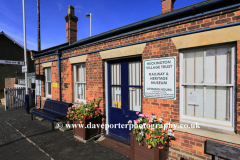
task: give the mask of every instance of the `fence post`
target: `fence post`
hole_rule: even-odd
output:
[[[6,88],[4,88],[4,92],[5,104],[5,112],[6,110]]]

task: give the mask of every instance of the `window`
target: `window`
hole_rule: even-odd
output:
[[[52,96],[51,89],[51,68],[46,68],[45,71],[45,78],[46,92],[46,97],[51,97]]]
[[[81,63],[83,64],[74,65],[74,91],[75,89],[74,95],[74,99],[76,103],[77,100],[82,101],[84,102],[82,103],[86,103],[86,72],[85,63]]]
[[[180,77],[181,109],[181,120],[199,121],[213,126],[217,124],[226,127],[230,130],[232,130],[233,124],[234,88],[234,67],[235,63],[234,61],[235,47],[231,46],[221,46],[219,47],[206,48],[182,52],[180,57],[181,79]]]

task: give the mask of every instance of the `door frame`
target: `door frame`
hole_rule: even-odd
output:
[[[106,107],[105,105],[106,113],[106,124],[109,124],[109,116],[108,118],[109,112],[109,96],[108,98],[109,92],[109,85],[108,83],[109,79],[108,74],[109,76],[108,71],[109,73],[108,65],[110,61],[118,60],[122,61],[121,60],[132,58],[140,58],[141,56],[141,74],[142,72],[142,55],[136,55],[138,56],[124,57],[109,59],[105,60],[104,64],[105,62],[105,101]],[[106,134],[109,135],[109,128],[105,128]],[[141,84],[142,82],[142,73],[141,75]],[[142,96],[140,97],[143,98]],[[140,93],[142,94],[142,92]],[[142,103],[141,106],[142,107]],[[142,112],[142,108],[141,109]],[[143,86],[142,87],[143,89]]]

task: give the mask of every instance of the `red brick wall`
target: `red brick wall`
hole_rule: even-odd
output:
[[[143,41],[176,34],[218,26],[229,23],[240,22],[240,10],[237,11],[228,11],[220,13],[217,13],[200,18],[194,19],[171,25],[167,27],[166,26],[151,30],[135,34],[96,44],[93,46],[83,47],[62,53],[62,57],[66,57],[112,47]],[[162,117],[172,122],[179,122],[179,52],[169,38],[164,40],[160,40],[147,43],[146,47],[142,55],[142,59],[157,58],[161,57],[176,56],[177,66],[176,71],[177,73],[176,88],[177,100],[169,100],[145,98],[142,99],[142,108],[144,114],[150,114],[151,111],[155,112],[158,116]],[[87,90],[87,102],[93,97],[96,99],[99,98],[103,98],[100,106],[105,114],[105,96],[104,63],[101,58],[99,53],[88,54],[86,65],[86,70],[87,80],[86,84]],[[184,158],[188,159],[192,156],[202,159],[210,159],[211,156],[204,154],[204,142],[207,138],[185,133],[175,131],[176,140],[171,142],[172,149],[177,151],[170,153],[170,158],[174,159],[178,159],[185,156],[178,154],[178,151],[190,156]],[[61,60],[62,97],[63,101],[69,102],[73,102],[73,69],[68,59]],[[237,90],[236,97],[240,96],[239,86],[240,82],[240,40],[237,44],[237,84]],[[240,100],[238,97],[236,102],[237,110],[236,115],[237,125],[236,129],[238,134],[240,134]],[[52,72],[56,72],[56,75],[52,75],[52,80],[58,82],[58,76],[57,61],[54,61],[52,68]],[[35,63],[51,60],[57,60],[56,55],[42,58]],[[37,65],[37,74],[45,75],[41,66]],[[58,89],[54,90],[53,99],[59,98]],[[45,96],[45,85],[43,84],[42,96]],[[64,83],[69,83],[68,89],[63,87]],[[40,101],[39,96],[37,101]],[[40,102],[44,104],[44,101]],[[227,143],[226,141],[221,143]]]
[[[61,78],[62,86],[61,84],[62,92],[62,101],[69,103],[72,103],[74,101],[73,96],[74,96],[73,93],[74,89],[73,82],[73,68],[71,64],[70,63],[69,59],[66,59],[61,61]],[[68,88],[66,88],[64,87],[64,83],[68,83]]]
[[[5,88],[14,88],[14,84],[18,84],[18,78],[5,78]]]
[[[86,92],[87,102],[88,102],[92,99],[90,98],[95,98],[95,100],[102,98],[102,100],[100,103],[100,108],[102,111],[104,117],[106,116],[105,103],[105,76],[104,78],[105,73],[105,69],[104,60],[103,62],[99,53],[94,53],[96,54],[89,54],[86,61]],[[105,118],[102,120],[105,121]]]

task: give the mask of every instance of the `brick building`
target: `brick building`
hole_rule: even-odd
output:
[[[199,122],[201,129],[187,128],[176,128],[175,135],[175,140],[171,141],[169,159],[212,159],[211,155],[207,154],[205,146],[206,139],[230,146],[240,147],[240,106],[239,93],[240,39],[239,33],[240,27],[240,2],[233,0],[208,0],[173,11],[174,0],[162,0],[163,6],[162,14],[97,35],[77,41],[77,23],[78,19],[74,14],[74,8],[70,6],[67,17],[65,16],[68,45],[56,47],[34,54],[36,70],[37,75],[45,75],[45,79],[41,82],[42,96],[37,96],[38,106],[43,105],[46,98],[74,103],[78,100],[88,102],[92,98],[103,98],[100,104],[104,117],[104,123],[126,123],[130,120],[136,119],[136,112],[140,111],[145,114],[153,112],[158,116],[178,125]],[[129,131],[124,130],[108,129],[106,133],[129,142]]]

